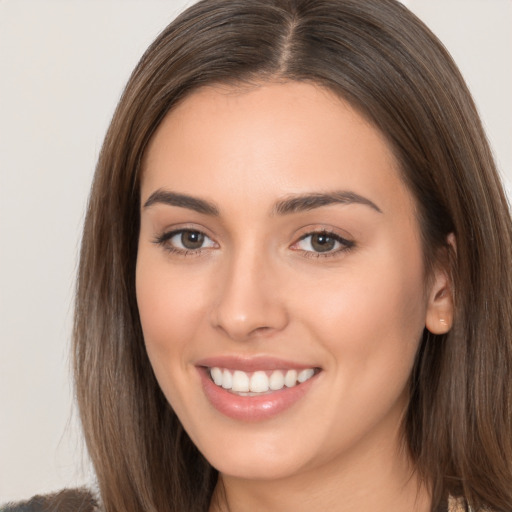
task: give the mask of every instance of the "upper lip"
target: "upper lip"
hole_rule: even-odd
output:
[[[279,370],[295,369],[299,370],[311,368],[319,368],[316,364],[301,363],[274,357],[266,356],[257,356],[247,357],[232,355],[224,355],[205,358],[200,360],[195,363],[196,366],[213,368],[217,367],[248,372],[253,372],[259,370]]]

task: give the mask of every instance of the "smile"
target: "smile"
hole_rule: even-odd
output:
[[[210,358],[196,362],[196,366],[202,385],[203,392],[208,401],[215,410],[225,416],[238,421],[249,422],[265,421],[282,414],[289,409],[293,409],[303,402],[303,397],[309,394],[323,373],[322,368],[315,366],[308,366],[278,359],[263,357],[247,359],[230,356]]]
[[[316,372],[315,368],[279,370],[268,371],[260,370],[252,372],[247,372],[240,370],[233,370],[217,367],[211,367],[209,371],[211,379],[217,386],[242,396],[256,396],[262,394],[280,390],[284,388],[291,388],[303,383],[312,378]]]

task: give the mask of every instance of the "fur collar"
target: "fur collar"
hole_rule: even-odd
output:
[[[98,501],[90,491],[84,488],[79,489],[66,489],[54,494],[46,495],[38,495],[25,502],[13,503],[0,507],[0,512],[46,512],[50,511],[55,512],[100,512],[98,505]]]

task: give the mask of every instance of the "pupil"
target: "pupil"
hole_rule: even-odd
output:
[[[188,249],[196,249],[200,248],[203,244],[204,240],[204,236],[202,233],[193,231],[184,231],[181,236],[181,241],[184,247]]]
[[[327,235],[319,233],[321,234],[313,234],[311,241],[312,247],[318,252],[325,252],[329,251],[333,249],[335,245],[335,240]]]

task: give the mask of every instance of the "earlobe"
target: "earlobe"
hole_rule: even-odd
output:
[[[451,290],[444,288],[439,292],[435,293],[429,298],[429,302],[427,307],[426,322],[426,327],[431,333],[440,335],[448,332],[451,328],[453,320],[453,302]]]
[[[452,326],[453,320],[454,303],[453,298],[453,285],[449,268],[449,263],[450,259],[447,253],[446,257],[442,258],[443,264],[439,264],[435,270],[428,300],[426,316],[426,328],[433,334],[441,335],[449,332]],[[447,239],[447,252],[456,250],[454,234],[450,234]]]

